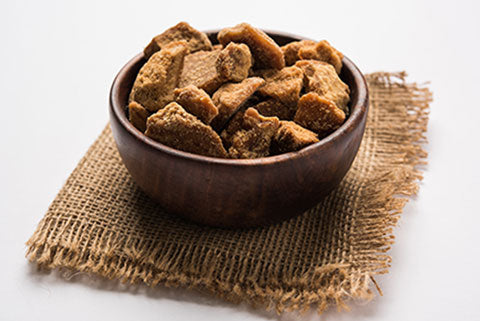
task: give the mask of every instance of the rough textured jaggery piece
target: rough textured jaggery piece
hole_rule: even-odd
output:
[[[253,95],[244,103],[243,103],[241,108],[234,114],[228,122],[224,129],[221,133],[221,137],[225,147],[228,149],[231,145],[233,135],[239,130],[243,129],[243,119],[246,108],[252,107],[256,109],[259,103],[259,98]],[[273,114],[269,115],[261,114],[264,116],[277,116]],[[293,114],[292,117],[293,119]]]
[[[287,106],[296,106],[298,101],[303,84],[304,75],[302,69],[295,66],[287,67],[280,70],[268,70],[263,72],[262,75],[266,82],[264,86],[259,89],[258,93],[267,96],[274,98]]]
[[[223,144],[227,149],[231,146],[234,134],[243,128],[243,119],[245,111],[245,110],[243,106],[242,110],[237,111],[233,117],[230,120],[225,128],[221,133],[220,136],[222,140]]]
[[[219,110],[219,114],[213,120],[211,124],[214,129],[219,130],[223,128],[230,118],[257,89],[265,83],[265,81],[257,76],[244,79],[241,83],[228,83],[219,88],[213,95],[212,100]]]
[[[316,92],[310,92],[301,97],[298,103],[298,108],[294,118],[294,121],[298,124],[315,132],[321,137],[325,136],[337,129],[345,121],[345,113],[329,100],[319,96]]]
[[[210,123],[212,119],[218,115],[218,109],[213,103],[210,97],[204,90],[200,89],[192,85],[183,88],[179,88],[175,89],[174,93],[174,97],[175,101],[179,104],[188,112],[192,114],[198,118],[206,124]]]
[[[254,158],[265,157],[270,154],[270,147],[273,136],[275,135],[280,125],[280,120],[276,117],[263,117],[253,108],[247,108],[243,117],[243,128],[235,133],[232,139],[232,145],[229,149],[229,156],[232,158]]]
[[[195,29],[191,27],[187,22],[181,22],[176,25],[168,29],[161,34],[154,37],[150,43],[144,50],[144,55],[147,59],[156,52],[170,43],[176,41],[183,40],[187,42],[187,47],[191,53],[201,50],[212,50],[212,45],[206,34]]]
[[[187,46],[185,41],[173,42],[167,45],[158,52],[155,53],[141,68],[134,83],[130,96],[130,101],[135,101],[139,103],[151,112],[155,112],[160,109],[173,100],[173,90],[177,87],[183,66],[184,58],[188,51]]]
[[[275,116],[282,120],[289,120],[293,119],[293,117],[296,111],[296,106],[288,106],[272,98],[265,101],[263,101],[253,106],[258,112],[264,116],[270,117]]]
[[[305,46],[313,46],[317,43],[316,42],[311,40],[303,40],[299,41],[295,41],[287,44],[281,47],[282,51],[283,52],[286,65],[289,66],[293,65],[296,61],[300,60],[298,53],[299,53],[300,48],[304,47]]]
[[[220,43],[224,46],[230,42],[244,43],[249,47],[254,59],[254,67],[258,69],[263,69],[272,68],[281,69],[286,66],[282,50],[280,48],[275,42],[275,41],[262,31],[246,23],[242,23],[230,28],[223,29],[219,32],[217,37]]]
[[[150,115],[150,113],[142,106],[136,102],[131,102],[128,107],[129,111],[129,120],[134,126],[135,127],[143,133],[146,129],[146,123],[147,119]]]
[[[342,62],[343,54],[330,45],[326,40],[323,40],[317,43],[317,42],[310,40],[302,40],[293,42],[281,47],[285,60],[287,66],[293,65],[296,61],[304,59],[312,59],[326,62],[333,65],[337,73],[340,73],[342,66]]]
[[[184,65],[180,78],[179,87],[185,87],[189,85],[193,85],[204,90],[208,93],[211,94],[221,86],[224,81],[218,72],[216,66],[216,62],[220,54],[221,50],[214,50],[212,51],[199,51],[195,53],[187,55],[185,58]]]
[[[147,119],[147,128],[145,135],[165,145],[184,151],[207,156],[226,158],[227,154],[217,133],[211,127],[204,124],[196,117],[188,113],[176,102],[172,102]]]
[[[341,71],[342,65],[343,54],[331,46],[326,40],[323,40],[312,46],[302,46],[299,50],[298,55],[300,59],[310,59],[322,61],[331,64],[334,68],[338,75]]]
[[[350,93],[349,87],[339,78],[332,65],[324,62],[313,60],[299,60],[295,65],[303,70],[305,77],[304,81],[306,90],[308,92],[315,92],[320,96],[332,101],[334,103],[348,115],[348,103],[350,100],[349,91]]]
[[[217,70],[221,77],[224,79],[230,80],[235,82],[239,82],[248,77],[249,70],[252,65],[252,59],[251,55],[250,50],[247,45],[234,43],[232,42],[227,45],[221,52],[216,63]]]
[[[221,50],[201,51],[186,56],[183,70],[181,76],[179,86],[184,87],[188,85],[194,85],[204,90],[210,94],[219,88],[225,82],[230,81],[239,82],[246,78],[252,63],[250,50],[246,45],[240,44],[230,43],[227,47]]]
[[[271,147],[271,151],[276,154],[297,151],[307,146],[319,141],[318,135],[311,131],[300,126],[292,121],[280,121],[280,125],[272,141]]]

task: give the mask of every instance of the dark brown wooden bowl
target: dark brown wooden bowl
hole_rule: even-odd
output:
[[[203,224],[226,227],[249,227],[274,223],[298,215],[318,203],[334,188],[339,184],[349,169],[357,153],[364,132],[368,107],[368,91],[365,78],[349,58],[343,57],[343,66],[340,77],[351,89],[350,115],[344,124],[337,130],[322,140],[299,151],[263,158],[247,160],[223,159],[203,156],[177,150],[152,140],[139,131],[128,121],[125,110],[129,93],[139,70],[145,62],[143,54],[138,54],[121,69],[112,85],[110,95],[110,110],[111,126],[118,149],[126,167],[139,187],[152,198],[160,203],[166,210]],[[303,38],[277,32],[267,32],[280,46]],[[215,30],[208,34],[213,43],[217,43]]]

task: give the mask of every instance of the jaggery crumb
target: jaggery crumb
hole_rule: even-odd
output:
[[[280,70],[266,70],[261,73],[266,82],[265,85],[260,88],[258,92],[262,95],[271,97],[288,106],[292,106],[294,110],[299,98],[301,89],[302,89],[304,76],[302,69],[295,66],[287,67]]]
[[[347,114],[348,114],[348,104],[350,100],[349,92],[349,87],[339,78],[332,65],[324,62],[313,60],[298,60],[295,65],[303,70],[305,77],[304,81],[306,90],[308,92],[315,92],[320,96],[333,102],[333,103]]]
[[[175,101],[179,104],[188,112],[192,114],[198,118],[206,124],[209,124],[214,117],[218,115],[218,109],[213,103],[210,97],[204,90],[200,89],[192,85],[183,88],[179,88],[175,89],[174,93],[174,97]]]
[[[229,149],[229,156],[232,158],[257,158],[269,156],[271,142],[280,125],[280,120],[276,117],[264,117],[257,112],[254,108],[248,108],[243,115],[243,128],[235,133],[232,138],[232,145]]]
[[[233,27],[224,29],[219,32],[217,37],[220,43],[225,46],[230,42],[244,43],[249,47],[254,59],[254,67],[258,69],[263,69],[272,68],[281,69],[285,66],[285,62],[282,50],[280,48],[267,34],[247,23],[242,23]]]
[[[345,113],[332,102],[320,96],[313,91],[302,96],[299,101],[297,111],[293,120],[298,124],[317,133],[321,138],[329,134],[338,128],[345,121]]]
[[[181,22],[176,25],[168,29],[161,34],[154,37],[144,50],[144,56],[148,59],[156,52],[163,48],[168,44],[175,41],[183,40],[187,42],[187,47],[191,53],[201,50],[212,50],[212,45],[206,34],[195,29],[185,22]]]
[[[293,117],[296,111],[296,105],[292,106],[288,106],[280,102],[273,98],[260,102],[252,107],[256,109],[258,112],[264,116],[271,117],[275,116],[282,120],[289,120],[293,119]]]
[[[129,120],[133,125],[135,127],[143,133],[146,129],[146,123],[147,119],[150,115],[150,113],[142,106],[136,102],[132,102],[128,105],[129,113]]]
[[[186,41],[179,41],[167,44],[162,50],[153,54],[151,58],[146,62],[140,70],[134,83],[130,96],[130,101],[136,101],[151,112],[155,112],[160,109],[173,100],[173,92],[177,85],[183,65],[184,58],[188,51]]]
[[[193,85],[204,90],[208,93],[211,94],[221,86],[224,81],[218,72],[216,66],[216,62],[220,54],[221,50],[214,50],[212,51],[200,51],[187,55],[185,58],[184,64],[179,83],[179,87],[185,87],[189,85]]]
[[[271,148],[272,153],[278,154],[283,153],[297,151],[307,146],[319,141],[318,135],[311,131],[300,126],[292,121],[280,121],[280,125],[272,141]]]
[[[221,130],[231,117],[256,90],[266,82],[257,76],[244,79],[241,83],[228,83],[219,88],[213,95],[212,99],[214,103],[218,108],[219,114],[213,119],[211,124],[214,129]]]
[[[338,75],[341,72],[342,64],[343,54],[330,45],[328,41],[324,40],[317,42],[310,40],[302,40],[293,42],[281,47],[284,55],[287,66],[295,64],[295,61],[309,59],[321,61],[331,64],[335,69]]]
[[[247,45],[234,43],[230,43],[221,51],[216,63],[216,67],[218,72],[222,78],[230,81],[239,82],[248,77],[249,70],[252,65],[252,59],[250,51]]]
[[[147,128],[145,135],[165,145],[184,151],[207,156],[226,158],[227,154],[217,133],[211,127],[204,124],[196,117],[186,112],[177,102],[172,102],[148,118],[147,123]]]

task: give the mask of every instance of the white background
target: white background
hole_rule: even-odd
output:
[[[478,301],[480,297],[479,218],[479,110],[480,5],[478,1],[353,1],[271,2],[242,0],[238,3],[196,1],[189,3],[182,1],[113,1],[109,2],[91,1],[0,1],[0,7],[0,260],[0,320],[136,320],[151,319],[174,320],[276,320],[275,314],[238,306],[182,290],[165,290],[147,291],[142,287],[130,290],[94,278],[82,277],[67,281],[57,274],[40,274],[24,259],[25,243],[69,174],[108,121],[107,102],[109,88],[115,75],[125,62],[141,50],[154,35],[184,19],[200,30],[230,26],[245,21],[261,28],[284,31],[315,39],[327,39],[356,63],[363,72],[407,70],[411,81],[429,82],[434,95],[428,132],[429,161],[419,194],[406,207],[395,233],[396,242],[391,251],[393,263],[390,274],[377,278],[384,293],[368,304],[353,304],[351,312],[328,311],[321,319],[331,320],[480,320]],[[314,313],[302,317],[288,313],[279,319],[317,319]]]

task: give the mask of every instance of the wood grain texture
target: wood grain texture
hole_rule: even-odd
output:
[[[138,71],[145,62],[143,53],[136,56],[122,68],[113,82],[110,94],[110,114],[112,131],[121,157],[126,167],[139,187],[169,211],[178,214],[202,224],[226,227],[247,227],[270,224],[298,215],[316,204],[338,185],[349,169],[357,153],[364,132],[368,107],[368,91],[365,79],[359,70],[347,57],[343,57],[343,66],[340,77],[351,89],[350,115],[345,123],[337,130],[324,139],[297,152],[250,160],[237,160],[221,159],[197,155],[177,150],[161,144],[145,136],[128,121],[125,111],[129,93]],[[280,45],[302,38],[277,32],[266,32]],[[208,33],[210,39],[216,44],[216,30]]]

